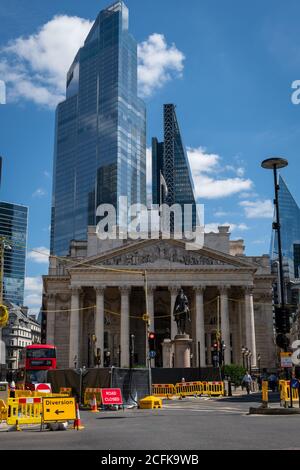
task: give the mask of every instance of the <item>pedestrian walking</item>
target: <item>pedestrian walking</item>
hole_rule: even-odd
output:
[[[247,371],[243,378],[242,382],[245,387],[247,391],[248,396],[250,393],[252,382],[252,378],[248,371]]]

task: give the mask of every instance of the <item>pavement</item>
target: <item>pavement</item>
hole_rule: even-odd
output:
[[[81,420],[85,426],[84,430],[51,431],[47,430],[40,432],[39,426],[28,428],[24,427],[22,432],[1,432],[0,449],[77,450],[139,450],[179,450],[246,449],[250,450],[261,449],[295,449],[300,450],[299,427],[300,423],[300,416],[260,416],[248,414],[250,406],[260,406],[261,393],[254,393],[249,396],[242,394],[231,397],[219,398],[193,397],[180,400],[164,400],[162,409],[150,410],[133,409],[114,411],[102,411],[98,413],[92,413],[88,411],[81,411]],[[270,406],[278,406],[279,394],[270,394]]]

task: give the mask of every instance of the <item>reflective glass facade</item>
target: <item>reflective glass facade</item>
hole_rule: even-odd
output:
[[[289,269],[289,276],[292,278],[299,277],[299,263],[298,263],[300,239],[300,209],[290,192],[283,178],[280,175],[279,180],[279,205],[282,243],[282,250],[285,264]],[[277,236],[273,232],[271,247],[271,256],[272,260],[276,260],[278,256]]]
[[[110,203],[116,207],[118,217],[118,201],[120,196],[127,196],[129,205],[135,203],[146,203],[146,125],[145,104],[137,97],[137,43],[128,31],[128,10],[123,2],[118,2],[100,12],[83,46],[78,52],[67,74],[66,100],[58,105],[56,116],[56,125],[51,237],[51,254],[64,255],[68,253],[70,241],[74,239],[87,239],[87,226],[96,224],[96,209],[99,204]]]
[[[27,235],[28,213],[28,208],[24,206],[4,202],[0,202],[0,236],[4,236],[8,241],[10,249],[6,248],[4,251],[4,267],[3,296],[4,302],[11,302],[22,307],[24,300],[24,291],[25,269]]]
[[[153,204],[160,204],[161,201],[170,205],[176,203],[181,205],[183,210],[183,204],[193,204],[193,228],[196,224],[196,219],[195,200],[193,182],[188,159],[181,135],[178,123],[174,104],[164,104],[164,142],[160,144],[156,138],[152,138],[152,192]],[[160,194],[161,189],[160,182],[160,171],[164,177],[168,188],[168,193],[164,201]]]

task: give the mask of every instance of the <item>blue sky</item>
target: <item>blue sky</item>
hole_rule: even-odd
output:
[[[146,95],[148,147],[152,136],[162,137],[162,104],[168,102],[175,102],[184,143],[188,148],[199,202],[205,203],[205,220],[211,230],[219,223],[230,223],[232,227],[232,238],[245,238],[247,255],[258,255],[268,252],[269,248],[273,191],[271,174],[260,168],[261,160],[272,155],[284,155],[289,161],[289,167],[282,173],[294,197],[300,202],[298,159],[300,135],[300,107],[291,103],[292,82],[300,78],[300,44],[299,23],[300,5],[297,0],[291,0],[287,6],[280,0],[251,1],[227,0],[191,0],[187,2],[176,0],[126,0],[130,13],[130,30],[140,45],[141,92]],[[72,47],[81,41],[97,13],[110,3],[102,0],[29,0],[2,0],[0,6],[1,31],[0,36],[0,78],[7,83],[7,104],[0,107],[0,152],[4,157],[4,168],[0,199],[29,205],[29,249],[49,248],[49,237],[54,131],[54,101],[63,93],[61,84],[72,57]],[[27,303],[38,309],[41,286],[40,275],[47,272],[47,258],[30,253],[27,262]]]

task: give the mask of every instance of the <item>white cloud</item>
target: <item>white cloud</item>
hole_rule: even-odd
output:
[[[6,47],[1,49],[0,66],[0,75],[8,85],[8,95],[11,100],[23,99],[32,101],[38,104],[53,107],[60,101],[64,99],[66,74],[67,70],[71,64],[77,51],[82,45],[93,23],[83,18],[59,15],[54,17],[40,28],[38,32],[27,37],[20,37],[10,42]]]
[[[238,224],[226,222],[219,223],[215,222],[216,223],[211,223],[205,224],[205,233],[208,233],[213,232],[217,233],[219,232],[218,227],[221,226],[227,226],[231,227],[229,229],[230,232],[237,231],[244,231],[249,230],[249,228],[246,224],[242,223]]]
[[[32,197],[42,197],[46,195],[48,193],[42,188],[38,188],[32,195]]]
[[[274,213],[274,207],[272,201],[268,199],[269,200],[244,201],[240,201],[239,205],[244,208],[245,214],[245,215],[248,219],[259,218],[272,218]]]
[[[94,22],[75,16],[57,15],[39,28],[37,32],[26,37],[21,36],[9,42],[0,52],[0,77],[7,84],[8,96],[9,101],[27,100],[43,106],[53,108],[65,98],[65,92],[66,74],[77,52],[82,45]],[[184,58],[184,54],[176,48],[175,44],[168,45],[163,34],[154,33],[138,46],[138,65],[139,91],[142,96],[150,96],[154,90],[160,88],[171,79],[182,75]]]
[[[187,152],[193,177],[196,195],[197,198],[202,198],[213,199],[230,196],[238,193],[242,191],[250,190],[254,183],[249,179],[238,176],[232,177],[219,178],[219,174],[225,171],[228,171],[228,166],[222,167],[221,163],[222,159],[219,155],[207,153],[205,148],[200,147],[196,148],[187,147]],[[229,166],[230,171],[236,168]]]
[[[24,305],[29,307],[31,315],[38,313],[42,303],[42,291],[43,289],[42,278],[39,276],[35,277],[25,277],[25,292]]]
[[[44,169],[43,175],[47,178],[51,178],[51,175],[49,171],[45,170]]]
[[[141,96],[145,97],[151,95],[155,89],[161,88],[165,83],[169,81],[174,77],[181,77],[184,66],[183,62],[185,58],[184,54],[176,48],[175,44],[168,45],[163,34],[154,33],[149,36],[147,40],[138,45],[138,69],[139,91]]]
[[[50,250],[48,248],[44,247],[37,247],[30,251],[27,255],[27,259],[37,263],[44,263],[48,264],[48,259],[50,254]]]

